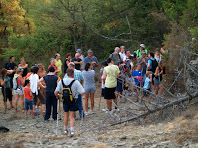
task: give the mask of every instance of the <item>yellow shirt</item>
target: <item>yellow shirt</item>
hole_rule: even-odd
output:
[[[55,61],[55,63],[56,67],[61,71],[56,74],[59,76],[62,74],[62,62],[59,58],[58,62],[56,59]]]
[[[117,76],[120,72],[120,71],[117,65],[111,65],[104,68],[104,73],[106,74],[105,87],[109,88],[113,88],[117,86]]]

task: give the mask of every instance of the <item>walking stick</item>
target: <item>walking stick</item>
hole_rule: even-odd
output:
[[[57,108],[57,119],[56,132],[56,136],[58,136],[58,118],[59,106],[59,99],[58,97]]]

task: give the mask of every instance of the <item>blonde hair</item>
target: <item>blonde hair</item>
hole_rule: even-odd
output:
[[[42,68],[42,72],[46,72],[44,67],[43,64],[40,63],[37,65],[39,69],[41,67]]]
[[[151,71],[147,71],[146,73],[146,77],[148,77],[151,73]]]

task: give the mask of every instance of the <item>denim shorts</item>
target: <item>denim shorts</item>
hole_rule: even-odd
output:
[[[24,89],[16,89],[18,90],[14,90],[14,94],[23,95],[24,95],[23,90]]]
[[[33,110],[33,101],[31,101],[25,98],[25,109],[26,111],[30,109],[31,110]]]
[[[96,88],[86,88],[85,90],[85,94],[95,93],[96,92]]]

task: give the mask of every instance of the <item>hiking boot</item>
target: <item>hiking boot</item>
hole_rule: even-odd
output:
[[[105,112],[109,110],[107,108],[103,108],[105,109],[103,109],[101,110]]]

